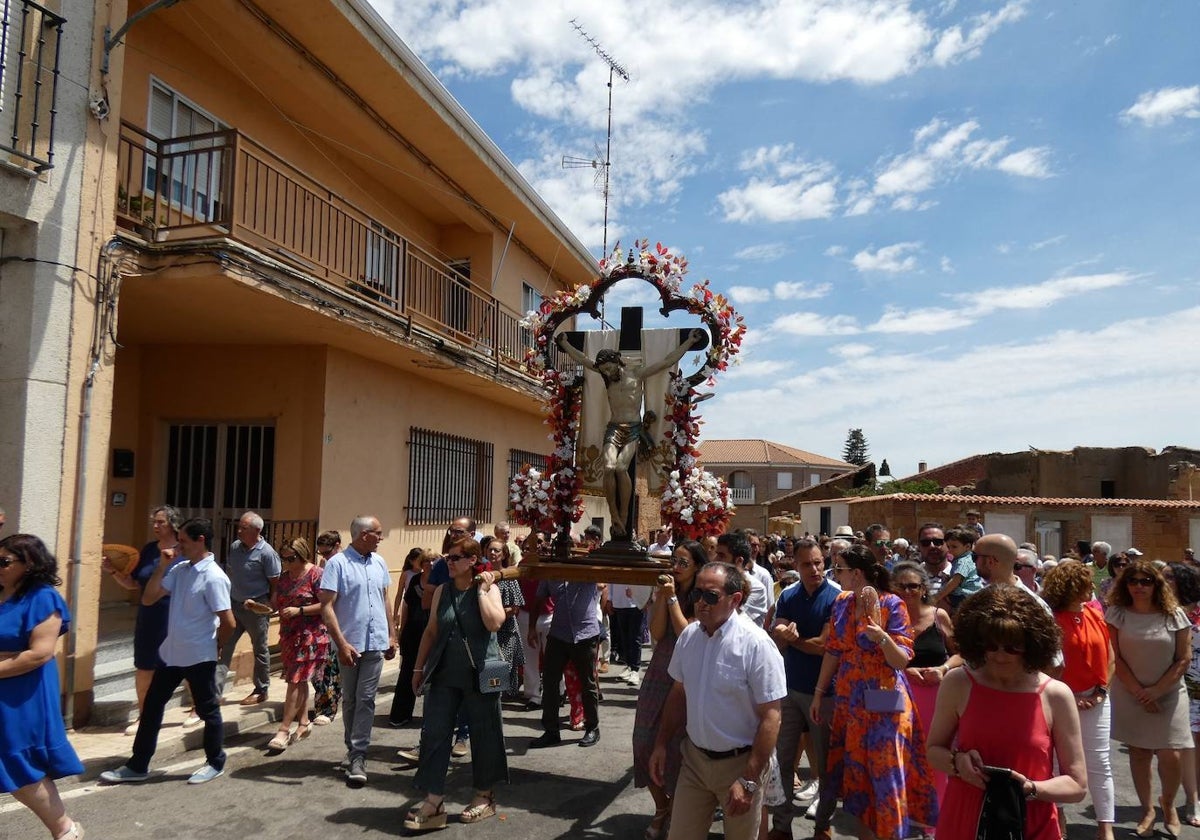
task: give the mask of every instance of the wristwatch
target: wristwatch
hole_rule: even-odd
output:
[[[678,603],[678,597],[673,595],[667,599],[665,603],[669,606]]]
[[[760,786],[759,782],[754,781],[744,778],[739,778],[739,782],[747,793],[753,796],[758,790]]]
[[[1094,690],[1093,694],[1097,694],[1103,697],[1107,697],[1108,693],[1107,687],[1102,685],[1098,685]]]

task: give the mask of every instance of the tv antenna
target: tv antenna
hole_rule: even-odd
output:
[[[569,23],[609,67],[606,147],[602,158],[598,144],[595,148],[595,157],[590,159],[574,156],[564,155],[561,164],[564,169],[583,168],[591,167],[596,170],[595,183],[601,187],[604,207],[603,214],[603,257],[608,258],[607,233],[610,184],[613,86],[614,76],[618,76],[627,82],[631,80],[628,71],[612,56],[574,18]]]

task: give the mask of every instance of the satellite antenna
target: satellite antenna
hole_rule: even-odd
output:
[[[563,155],[562,164],[563,169],[593,167],[596,171],[595,182],[601,187],[604,205],[603,238],[603,257],[608,258],[607,235],[611,158],[613,80],[615,75],[628,82],[630,78],[628,71],[607,52],[575,19],[571,19],[570,24],[609,67],[607,126],[606,146],[602,158],[598,144],[595,149],[595,158],[590,159]]]

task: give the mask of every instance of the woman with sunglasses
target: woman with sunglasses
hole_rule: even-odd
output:
[[[1130,563],[1116,579],[1108,598],[1109,606],[1105,614],[1116,655],[1116,680],[1112,686],[1112,737],[1128,747],[1131,776],[1144,814],[1134,830],[1137,837],[1153,837],[1156,814],[1151,794],[1151,762],[1157,758],[1164,826],[1171,837],[1178,837],[1182,826],[1174,804],[1181,780],[1181,751],[1193,746],[1184,676],[1191,659],[1191,624],[1159,569],[1151,562],[1139,558]]]
[[[921,564],[903,560],[892,568],[892,588],[902,599],[908,612],[913,638],[913,656],[905,670],[923,729],[928,732],[932,722],[936,698],[944,674],[946,661],[956,650],[950,616],[945,610],[928,603],[928,575]],[[940,802],[945,789],[946,775],[936,771],[934,777],[935,789]]]
[[[494,573],[482,570],[480,543],[465,537],[452,543],[445,556],[450,581],[437,587],[432,598],[430,617],[420,645],[413,677],[413,692],[419,692],[429,670],[418,768],[413,786],[426,792],[424,800],[409,810],[403,825],[414,832],[445,828],[447,821],[443,792],[451,756],[452,736],[461,711],[470,727],[472,750],[471,768],[475,793],[469,805],[459,814],[459,823],[474,823],[496,815],[493,785],[509,780],[499,693],[481,693],[476,669],[488,658],[499,655],[495,633],[507,619]],[[473,582],[478,570],[480,584]]]
[[[496,582],[505,611],[506,619],[496,634],[497,642],[503,658],[510,663],[510,679],[504,690],[504,694],[516,694],[520,685],[520,670],[525,664],[523,640],[520,635],[517,619],[517,614],[525,602],[519,581],[515,579],[503,579]],[[493,538],[486,544],[485,557],[490,570],[499,570],[511,566],[512,558],[508,544],[501,540]]]
[[[39,537],[16,533],[0,541],[0,735],[0,792],[10,793],[40,819],[53,838],[77,840],[84,836],[83,828],[68,816],[53,779],[85,772],[67,738],[61,713],[58,668],[54,658],[58,637],[67,631],[71,618],[66,603],[56,589],[62,582],[57,575],[57,562]]]
[[[1064,667],[1060,678],[1073,691],[1079,713],[1081,734],[1085,747],[1088,786],[1096,817],[1099,840],[1112,840],[1115,817],[1114,786],[1110,760],[1110,708],[1108,690],[1112,680],[1115,656],[1102,609],[1093,599],[1092,568],[1080,562],[1066,562],[1046,573],[1040,596],[1052,610],[1061,632]]]
[[[330,636],[321,619],[321,608],[318,597],[323,569],[313,563],[313,552],[305,538],[295,538],[283,544],[278,551],[284,570],[277,582],[275,605],[280,617],[279,645],[286,691],[283,712],[278,731],[267,745],[268,750],[283,751],[297,739],[306,739],[310,733],[307,711],[310,679],[325,666],[330,646]],[[293,721],[298,724],[295,733],[290,732]]]
[[[831,796],[841,798],[844,811],[857,818],[859,840],[903,840],[914,826],[932,826],[937,816],[936,795],[924,746],[924,730],[917,716],[905,669],[913,656],[913,636],[908,612],[902,600],[891,592],[891,578],[887,569],[866,546],[856,545],[841,554],[834,569],[843,592],[834,603],[827,642],[810,715],[815,723],[822,723],[822,696],[832,695],[834,702],[827,762],[829,784],[821,785],[821,799]]]
[[[1108,578],[1100,583],[1097,592],[1099,600],[1103,603],[1107,602],[1108,596],[1115,581],[1123,569],[1129,565],[1130,561],[1122,552],[1117,552],[1116,554],[1112,554],[1107,562],[1105,567],[1108,573]]]
[[[680,748],[683,736],[683,728],[668,746],[664,774],[664,786],[656,785],[650,775],[649,764],[664,707],[673,682],[667,671],[678,635],[695,619],[694,613],[693,588],[698,571],[710,560],[699,542],[684,539],[673,547],[671,574],[662,576],[652,596],[649,617],[649,629],[655,648],[643,678],[638,696],[632,737],[635,787],[647,787],[655,804],[655,814],[644,834],[645,840],[658,840],[666,836],[671,807],[671,794],[675,787],[681,763]]]
[[[1004,768],[1027,800],[1023,835],[1026,840],[1059,840],[1062,836],[1055,803],[1078,802],[1085,796],[1085,770],[1076,703],[1070,688],[1042,673],[1051,668],[1059,649],[1059,631],[1052,616],[1036,598],[1017,586],[996,583],[965,599],[954,619],[956,640],[967,667],[953,669],[946,675],[939,692],[927,746],[931,763],[950,776],[937,825],[937,837],[955,840],[976,836],[990,773],[985,767]],[[1055,761],[1062,772],[1055,773]]]

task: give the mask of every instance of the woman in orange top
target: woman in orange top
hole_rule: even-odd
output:
[[[1088,786],[1096,815],[1100,840],[1112,840],[1114,819],[1114,786],[1110,760],[1110,707],[1106,690],[1114,672],[1115,656],[1102,610],[1093,598],[1093,580],[1090,568],[1079,562],[1068,562],[1051,569],[1044,578],[1040,595],[1053,610],[1056,622],[1061,629],[1064,669],[1060,678],[1075,693],[1086,762]]]

